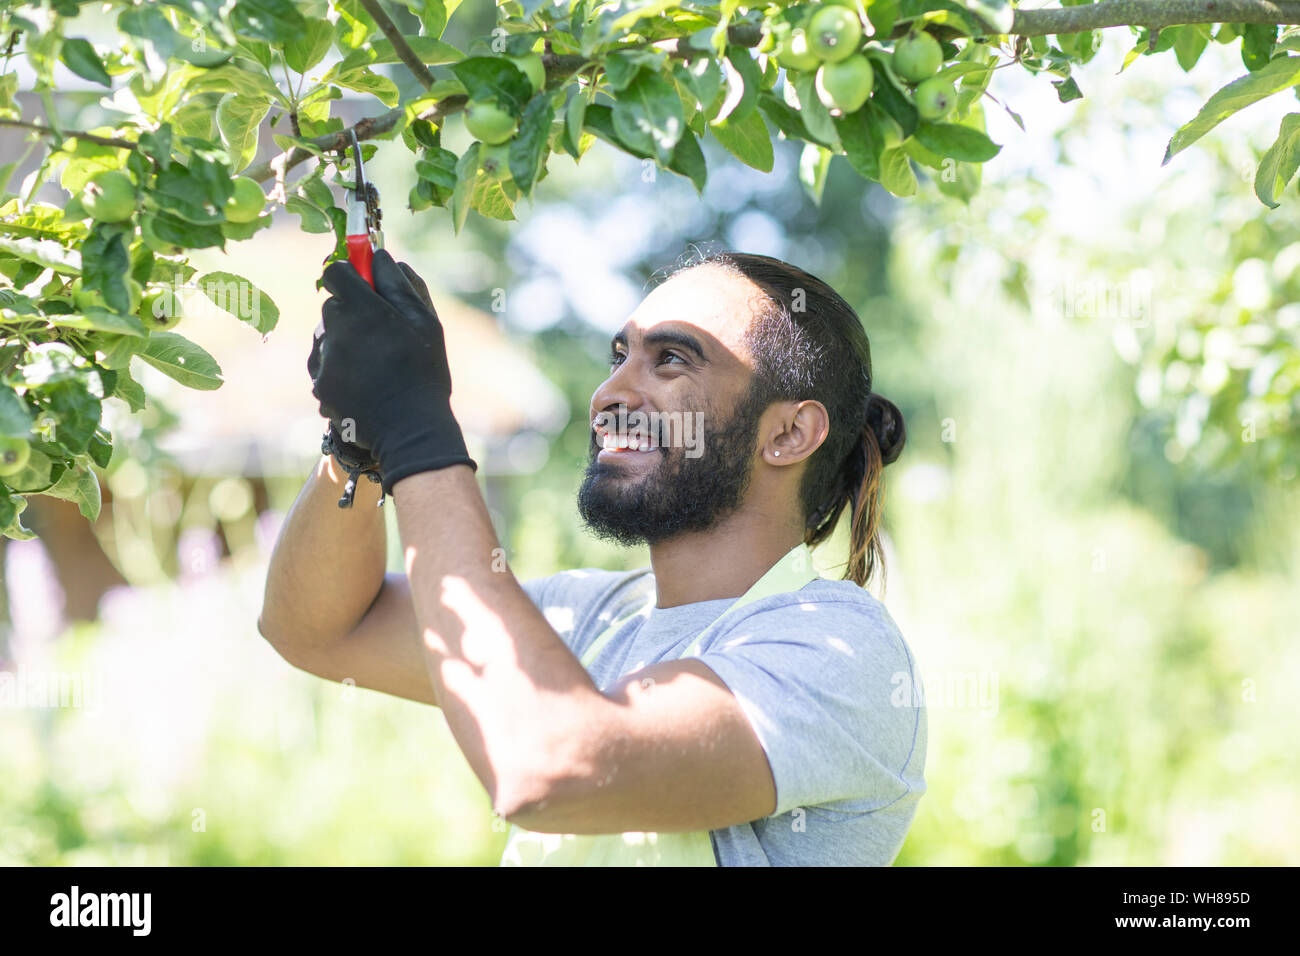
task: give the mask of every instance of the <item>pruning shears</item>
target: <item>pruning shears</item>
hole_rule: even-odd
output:
[[[346,205],[346,242],[348,259],[367,282],[373,287],[372,262],[374,252],[383,248],[379,194],[375,185],[366,178],[360,145],[354,130],[350,130],[355,171],[355,186],[349,193]]]
[[[372,264],[374,253],[383,248],[383,235],[380,227],[381,215],[378,189],[366,178],[360,145],[356,133],[351,130],[351,146],[355,168],[355,182],[347,197],[345,240],[348,260],[370,286],[374,287]],[[338,503],[339,508],[351,508],[358,478],[363,473],[374,483],[382,482],[378,473],[364,462],[355,460],[334,445],[331,431],[327,430],[322,439],[321,454],[334,455],[349,477]],[[382,506],[386,496],[381,494],[378,504]]]

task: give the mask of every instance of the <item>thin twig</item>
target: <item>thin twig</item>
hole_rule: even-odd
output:
[[[65,138],[78,138],[106,146],[133,150],[137,148],[137,143],[128,140],[106,137],[84,132],[68,130],[57,130],[51,127],[25,121],[8,119],[0,119],[0,126],[28,129],[43,135]]]
[[[378,0],[360,0],[361,5],[376,23],[392,45],[395,53],[408,68],[425,90],[431,89],[434,81],[432,74],[411,48],[400,31],[384,10]]]

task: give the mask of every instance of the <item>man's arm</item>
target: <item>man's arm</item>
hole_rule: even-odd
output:
[[[603,833],[646,830],[677,831],[722,828],[770,815],[776,804],[775,785],[764,752],[738,703],[722,682],[699,660],[664,662],[627,677],[607,695],[601,693],[510,572],[497,570],[498,541],[472,471],[464,465],[408,476],[393,487],[414,611],[431,680],[455,739],[502,817],[526,828],[548,832]]]
[[[339,682],[350,678],[356,685],[437,706],[436,698],[418,642],[418,632],[405,576],[385,573],[387,544],[383,512],[378,506],[379,486],[365,479],[358,481],[353,506],[344,510],[337,506],[347,478],[332,457],[323,457],[285,518],[270,561],[259,631],[286,661],[303,670]]]

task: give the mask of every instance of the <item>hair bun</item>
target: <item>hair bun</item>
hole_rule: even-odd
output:
[[[906,438],[903,417],[899,409],[887,399],[875,393],[868,395],[866,416],[867,424],[875,437],[881,453],[882,461],[886,465],[895,461],[902,452]]]

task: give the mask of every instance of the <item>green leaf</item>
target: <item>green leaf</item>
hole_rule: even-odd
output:
[[[23,469],[13,475],[0,479],[13,490],[32,493],[39,492],[51,486],[53,479],[52,471],[55,461],[43,451],[33,448],[26,464]]]
[[[363,69],[349,72],[334,78],[332,83],[359,92],[367,93],[376,97],[387,106],[392,107],[397,105],[400,94],[394,82],[388,78]]]
[[[974,163],[953,163],[949,161],[935,178],[936,184],[940,192],[969,204],[970,200],[979,189],[982,178],[982,166]]]
[[[1060,102],[1064,103],[1078,99],[1082,99],[1083,95],[1074,78],[1072,76],[1058,81],[1052,81],[1052,85],[1056,89]]]
[[[241,171],[251,163],[257,152],[260,126],[271,105],[263,98],[252,98],[228,93],[217,106],[216,123],[230,152],[234,170]]]
[[[1184,72],[1190,71],[1198,61],[1209,42],[1209,38],[1200,25],[1177,26],[1178,33],[1175,39],[1174,49],[1177,61]]]
[[[228,188],[225,196],[211,196],[201,178],[195,175],[199,165],[192,160],[190,168],[176,164],[156,176],[154,190],[148,195],[162,209],[175,216],[197,225],[210,225],[222,222],[225,216],[217,204],[218,197],[223,203],[229,192]]]
[[[1265,153],[1257,170],[1254,186],[1256,194],[1263,203],[1271,208],[1278,208],[1277,199],[1300,167],[1300,113],[1291,113],[1282,118],[1278,137]]]
[[[130,312],[130,299],[127,283],[130,261],[125,230],[121,226],[97,223],[90,234],[81,244],[83,287],[87,292],[99,292],[111,310],[124,314]]]
[[[269,297],[246,278],[227,272],[219,271],[205,274],[197,280],[204,293],[216,306],[248,324],[264,335],[273,330],[278,322],[279,309]]]
[[[1259,70],[1269,62],[1277,40],[1278,24],[1244,24],[1242,49],[1241,53],[1243,64],[1252,72]]]
[[[221,369],[213,357],[198,345],[178,334],[170,332],[154,332],[139,355],[146,362],[183,385],[200,390],[215,390],[223,384]]]
[[[313,234],[319,234],[331,231],[332,227],[332,222],[328,214],[313,203],[299,195],[288,196],[285,206],[287,211],[301,217],[300,228],[305,232]]]
[[[75,502],[84,518],[92,522],[97,519],[101,508],[101,492],[97,477],[91,469],[79,462],[72,467],[65,470],[57,482],[41,493],[49,496]]]
[[[893,78],[891,65],[882,56],[870,57],[876,72],[872,101],[882,107],[886,113],[894,119],[901,128],[904,138],[913,135],[919,120],[919,114],[909,96],[901,90]]]
[[[303,74],[316,65],[328,54],[333,40],[333,27],[326,19],[308,19],[304,30],[284,46],[285,60],[288,66],[299,74]]]
[[[261,97],[273,99],[288,107],[288,102],[275,83],[267,73],[261,70],[244,68],[235,61],[199,73],[187,84],[187,91],[191,94],[208,91],[232,92],[251,97]]]
[[[743,119],[737,120],[734,113],[727,119],[710,127],[716,139],[731,153],[746,164],[762,172],[771,172],[775,163],[771,135],[763,119],[762,113],[752,109]]]
[[[799,112],[808,131],[819,143],[826,144],[832,149],[839,146],[838,137],[832,118],[816,93],[814,88],[815,76],[809,73],[802,73],[797,76],[794,86]]]
[[[667,166],[671,161],[673,149],[685,130],[685,119],[681,101],[672,83],[659,74],[642,72],[615,101],[612,113],[613,126],[623,141],[657,157],[661,165]]]
[[[917,178],[905,151],[901,147],[883,150],[881,157],[881,184],[891,193],[902,198],[910,197],[915,194],[918,188]]]
[[[125,401],[133,413],[141,411],[147,406],[147,397],[141,385],[132,378],[127,368],[117,369],[118,376],[114,385],[113,396]]]
[[[932,123],[923,121],[917,127],[915,138],[928,149],[942,156],[949,157],[962,161],[980,163],[985,162],[997,155],[1002,146],[992,142],[984,133],[964,125],[944,123]]]
[[[148,224],[148,228],[163,242],[188,249],[204,248],[223,245],[224,237],[220,227],[215,224],[196,224],[166,212],[160,212],[156,214],[143,216],[142,229]]]
[[[806,143],[802,151],[799,164],[799,180],[816,205],[820,204],[832,154],[830,150],[812,143]]]
[[[291,0],[238,0],[231,14],[231,23],[239,33],[277,45],[289,44],[307,30],[307,22]]]
[[[526,196],[530,193],[537,176],[545,163],[546,151],[555,111],[548,96],[540,93],[530,101],[524,112],[518,132],[510,145],[509,156],[510,171],[514,181],[521,193]]]
[[[534,93],[526,76],[511,62],[501,57],[479,57],[468,57],[452,65],[451,70],[464,86],[467,94],[471,100],[492,100],[518,117]]]
[[[674,149],[672,160],[668,168],[690,180],[700,194],[707,183],[707,168],[706,161],[695,134],[688,130],[678,142]]]
[[[57,327],[108,332],[122,335],[142,338],[148,334],[142,322],[135,315],[123,314],[100,309],[88,309],[84,313],[61,314],[48,316],[49,321]]]
[[[76,455],[84,452],[94,431],[99,425],[101,414],[101,401],[90,393],[85,382],[78,378],[56,380],[40,388],[40,395],[48,401],[47,412],[52,414],[56,422],[57,441],[65,448]]]
[[[111,88],[112,81],[94,47],[87,40],[80,38],[70,38],[63,41],[59,59],[74,73],[92,82]]]
[[[0,385],[0,435],[10,438],[28,438],[33,417],[27,403],[8,386]]]
[[[725,62],[734,69],[728,70],[724,69],[728,90],[726,98],[722,104],[718,115],[726,118],[739,120],[747,118],[755,109],[762,82],[762,76],[754,59],[746,49],[737,47],[728,49]]]
[[[847,160],[855,171],[868,180],[880,181],[880,155],[883,150],[884,136],[878,109],[873,103],[850,114],[836,118],[835,123]]]
[[[14,238],[0,235],[0,251],[24,260],[34,262],[44,267],[66,275],[79,275],[81,270],[80,254],[74,250],[66,248],[63,243],[55,240],[26,237]]]
[[[480,145],[475,141],[460,158],[456,167],[457,183],[450,199],[454,233],[458,234],[463,227],[469,213],[473,187],[477,176]]]
[[[561,142],[565,150],[576,160],[580,159],[582,154],[581,143],[587,103],[586,97],[575,87],[571,92],[570,98],[565,110],[565,132]]]
[[[1162,164],[1167,164],[1170,159],[1233,114],[1265,97],[1300,83],[1300,57],[1279,56],[1257,71],[1239,78],[1213,94],[1195,117],[1176,132],[1169,142]]]

